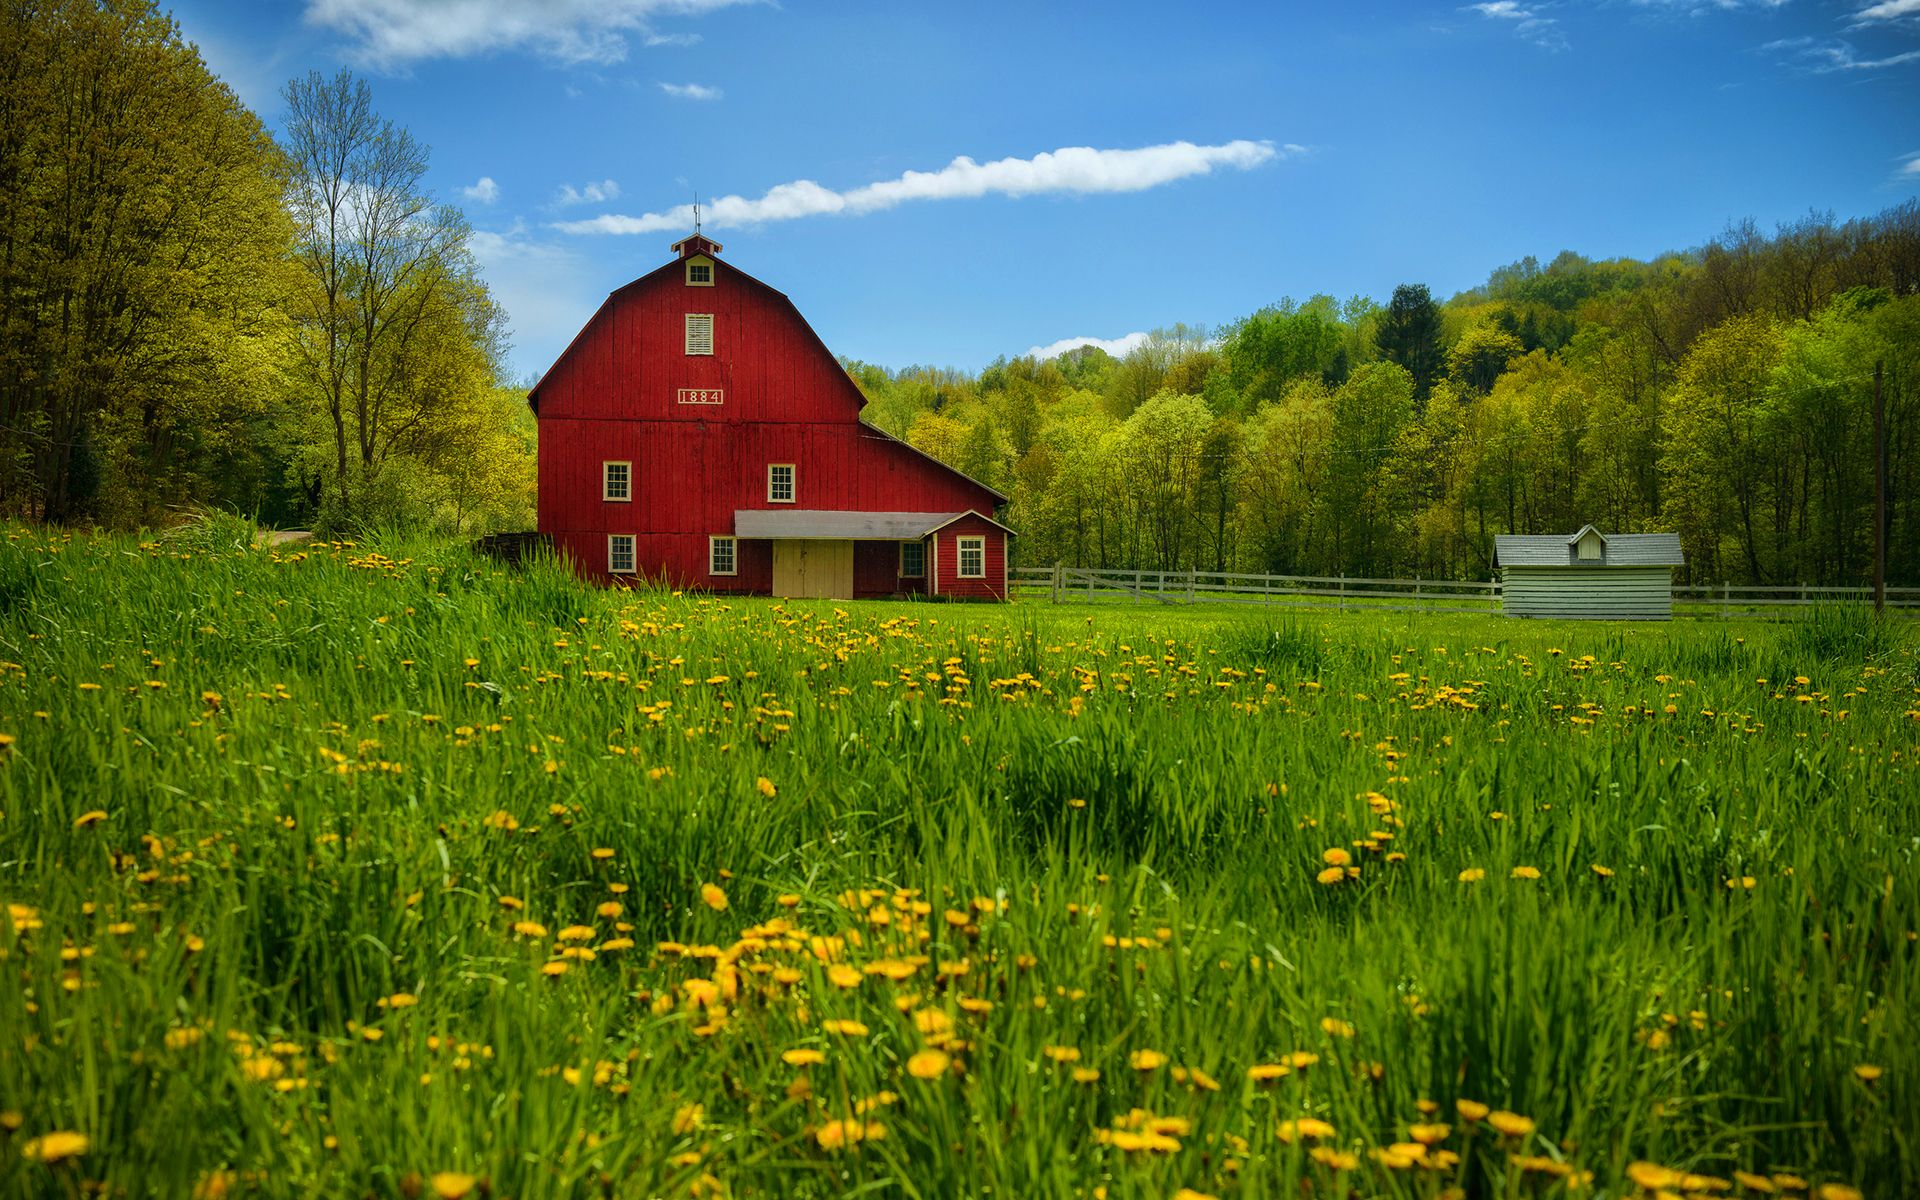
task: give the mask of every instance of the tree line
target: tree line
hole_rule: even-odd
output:
[[[503,318],[475,268],[465,218],[426,192],[427,149],[374,110],[369,86],[349,73],[293,79],[284,90],[283,136],[277,142],[149,0],[13,0],[0,9],[0,515],[129,526],[162,523],[184,506],[216,506],[254,513],[271,522],[341,530],[397,523],[465,531],[531,522],[534,434],[522,391],[502,386]]]
[[[1590,522],[1609,532],[1672,530],[1681,534],[1693,582],[1858,584],[1870,578],[1874,537],[1873,387],[1878,364],[1886,413],[1888,578],[1920,584],[1920,203],[1841,223],[1816,213],[1765,234],[1747,220],[1696,248],[1648,260],[1526,259],[1494,271],[1484,285],[1438,303],[1424,285],[1401,285],[1384,307],[1366,298],[1285,300],[1211,332],[1183,325],[1157,331],[1122,357],[1084,346],[1047,361],[1005,357],[978,373],[845,363],[869,400],[866,419],[1010,495],[1006,520],[1021,533],[1015,552],[1027,564],[1429,578],[1488,578],[1498,533],[1569,533]]]

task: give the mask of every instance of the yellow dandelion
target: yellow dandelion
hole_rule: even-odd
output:
[[[28,1141],[21,1146],[21,1157],[28,1161],[39,1161],[51,1164],[84,1155],[90,1150],[90,1140],[87,1135],[70,1131],[54,1131]]]
[[[1067,1045],[1045,1045],[1042,1054],[1048,1059],[1058,1063],[1070,1063],[1079,1061],[1083,1055],[1079,1048]]]
[[[781,1058],[789,1065],[802,1068],[823,1063],[826,1057],[824,1051],[812,1048],[798,1048],[784,1051]]]
[[[1530,1118],[1503,1110],[1491,1112],[1486,1118],[1488,1125],[1503,1135],[1513,1137],[1523,1137],[1532,1133],[1535,1128],[1535,1122]]]
[[[461,1200],[475,1188],[479,1181],[476,1176],[455,1172],[440,1172],[431,1176],[428,1182],[435,1196],[442,1200]]]
[[[763,797],[771,799],[777,794],[776,785],[768,778],[763,776],[757,778],[755,784],[756,789]]]
[[[1853,1074],[1862,1081],[1871,1083],[1880,1079],[1883,1073],[1883,1069],[1877,1065],[1862,1064],[1852,1067]]]
[[[1317,883],[1326,886],[1330,886],[1342,882],[1347,876],[1346,868],[1338,866],[1329,866],[1318,872],[1315,877]]]
[[[823,1031],[834,1034],[851,1037],[859,1037],[866,1036],[869,1032],[869,1027],[863,1023],[856,1020],[846,1019],[829,1019],[821,1022],[821,1027]]]
[[[1167,1062],[1167,1055],[1152,1049],[1140,1049],[1132,1052],[1129,1057],[1129,1064],[1134,1070],[1144,1072],[1155,1070]]]
[[[1096,1082],[1101,1078],[1101,1072],[1095,1067],[1072,1067],[1071,1075],[1075,1083],[1090,1084]]]
[[[684,1135],[700,1127],[704,1121],[704,1105],[693,1103],[682,1106],[675,1112],[671,1123],[672,1131],[677,1135]]]
[[[1276,1129],[1276,1136],[1283,1142],[1290,1144],[1301,1139],[1318,1141],[1336,1137],[1335,1127],[1324,1120],[1308,1117],[1303,1117],[1280,1122]]]
[[[1468,1122],[1477,1122],[1487,1117],[1491,1111],[1489,1106],[1472,1100],[1461,1099],[1456,1101],[1456,1108],[1460,1116]]]
[[[1321,857],[1323,862],[1330,866],[1337,867],[1343,867],[1351,863],[1352,859],[1350,852],[1343,848],[1333,847],[1324,851]]]
[[[95,809],[84,813],[73,821],[73,829],[86,828],[104,821],[108,815],[107,811]]]
[[[1247,1070],[1247,1079],[1256,1084],[1268,1084],[1279,1080],[1292,1073],[1292,1068],[1284,1064],[1276,1063],[1256,1064]]]
[[[948,1070],[951,1064],[950,1056],[938,1049],[927,1049],[912,1055],[907,1062],[907,1071],[916,1078],[927,1080],[938,1078]]]
[[[1511,878],[1522,880],[1538,880],[1541,876],[1541,871],[1534,866],[1515,866],[1511,872]]]
[[[1424,1123],[1411,1125],[1408,1132],[1411,1140],[1424,1146],[1430,1146],[1445,1140],[1451,1134],[1451,1127],[1444,1123]]]
[[[715,911],[726,911],[729,906],[729,901],[725,892],[715,884],[709,883],[703,883],[700,889],[701,899],[709,908]]]
[[[1457,876],[1458,882],[1477,882],[1485,879],[1486,873],[1485,868],[1476,868],[1463,869]]]

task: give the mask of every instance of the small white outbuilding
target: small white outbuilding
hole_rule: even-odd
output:
[[[1685,563],[1677,533],[1604,534],[1590,524],[1570,535],[1502,535],[1496,537],[1496,564],[1500,571],[1503,613],[1508,616],[1571,619],[1620,619],[1665,620],[1672,617],[1672,570]]]

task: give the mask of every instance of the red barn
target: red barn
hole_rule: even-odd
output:
[[[607,580],[642,576],[679,586],[729,592],[843,598],[906,594],[1005,599],[1009,530],[992,516],[1006,497],[859,420],[863,394],[785,295],[718,259],[721,246],[697,234],[674,245],[675,260],[613,292],[529,394],[538,424],[538,526],[584,575]]]

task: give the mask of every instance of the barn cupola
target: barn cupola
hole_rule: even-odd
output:
[[[690,287],[713,287],[716,273],[715,258],[723,247],[697,232],[673,245],[671,249],[682,262],[686,285]]]

